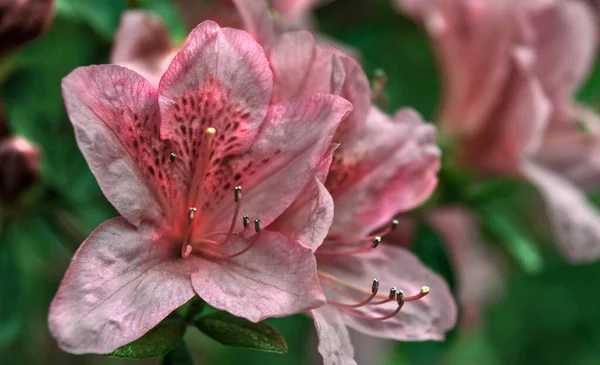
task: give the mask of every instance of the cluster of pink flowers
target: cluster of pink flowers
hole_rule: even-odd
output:
[[[217,2],[228,11],[217,8],[192,30],[182,47],[173,43],[160,18],[138,10],[125,13],[116,36],[111,65],[80,67],[64,78],[62,88],[67,110],[80,148],[105,195],[121,215],[100,225],[78,249],[50,308],[49,328],[63,350],[75,353],[107,353],[136,340],[197,294],[211,306],[254,322],[306,312],[313,318],[325,364],[356,364],[347,326],[374,337],[398,340],[441,340],[456,325],[457,307],[446,282],[399,243],[396,216],[422,205],[435,190],[440,161],[435,128],[424,122],[416,111],[406,107],[389,116],[373,104],[370,83],[357,61],[339,49],[316,39],[311,32],[282,24],[296,22],[315,1],[274,2],[281,19],[274,20],[265,0],[233,0]],[[594,55],[597,30],[591,10],[583,1],[461,0],[396,0],[400,8],[421,21],[432,37],[444,79],[444,100],[439,116],[442,138],[450,144],[457,164],[478,172],[528,178],[544,194],[561,248],[572,261],[592,260],[600,256],[600,216],[586,201],[581,189],[599,184],[597,119],[593,113],[573,102],[573,92],[584,78]],[[467,212],[455,211],[431,214],[433,224],[449,228],[458,263],[467,261],[474,237],[458,233],[472,228]]]
[[[93,232],[76,253],[50,309],[49,326],[62,349],[75,353],[108,353],[140,337],[196,294],[212,306],[253,321],[305,312],[313,318],[320,339],[319,350],[327,364],[355,364],[346,325],[373,336],[401,340],[441,340],[456,322],[457,308],[445,281],[420,263],[416,257],[385,237],[398,225],[393,216],[422,204],[436,187],[440,153],[435,144],[435,130],[412,109],[402,109],[390,117],[372,105],[369,83],[358,62],[331,46],[318,43],[309,31],[281,32],[272,23],[266,2],[253,0],[235,0],[240,30],[205,21],[194,28],[180,50],[172,44],[159,18],[138,11],[125,14],[113,55],[114,65],[79,67],[63,80],[63,94],[78,143],[103,192],[122,216],[105,222]]]

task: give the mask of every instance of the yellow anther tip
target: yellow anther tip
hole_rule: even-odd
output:
[[[212,127],[210,127],[206,129],[205,132],[206,135],[213,136],[216,134],[216,129]]]
[[[430,291],[430,287],[426,286],[422,286],[421,289],[421,293],[424,294],[424,295],[429,293]]]

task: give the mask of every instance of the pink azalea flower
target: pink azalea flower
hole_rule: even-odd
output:
[[[600,215],[587,201],[580,188],[599,187],[597,117],[574,104],[573,95],[589,71],[595,54],[596,28],[592,9],[583,1],[530,1],[508,0],[491,2],[468,0],[396,0],[400,7],[422,21],[434,42],[444,80],[444,101],[440,115],[440,123],[446,136],[458,146],[458,160],[465,167],[479,171],[524,176],[539,188],[546,201],[559,246],[567,258],[573,262],[594,260],[600,256]],[[590,131],[584,134],[577,126],[577,120],[583,118]]]
[[[357,62],[331,47],[317,44],[310,33],[301,31],[282,35],[271,49],[271,56],[276,88],[275,98],[306,95],[317,90],[329,90],[342,96],[354,104],[353,112],[341,123],[334,140],[340,143],[331,160],[324,164],[320,181],[305,189],[305,195],[315,196],[311,188],[321,192],[316,200],[299,198],[282,217],[295,216],[279,226],[283,231],[296,232],[297,240],[315,251],[321,283],[329,304],[309,312],[314,319],[319,339],[319,350],[326,364],[354,364],[353,349],[346,326],[375,337],[399,340],[443,340],[445,332],[453,327],[456,320],[456,307],[446,283],[437,275],[428,269],[410,252],[382,238],[396,226],[391,221],[396,213],[413,209],[429,197],[436,185],[439,166],[439,151],[435,145],[435,129],[425,124],[417,113],[409,109],[402,109],[392,118],[372,106],[368,80]],[[303,233],[295,227],[315,220],[316,216],[321,223],[332,221],[331,228],[324,237]],[[318,202],[332,198],[335,206],[335,214],[320,210]],[[324,240],[322,247],[311,244]],[[325,175],[330,162],[330,172]]]
[[[62,349],[75,353],[107,353],[140,337],[177,308],[197,294],[212,306],[253,321],[290,315],[320,306],[325,300],[319,284],[313,252],[269,226],[295,201],[305,185],[313,179],[316,169],[331,153],[331,139],[341,119],[351,108],[348,102],[337,96],[318,94],[269,105],[272,91],[272,74],[262,48],[246,33],[205,22],[196,27],[161,79],[157,90],[141,76],[128,69],[113,65],[83,67],[72,72],[63,80],[63,93],[79,146],[104,193],[121,215],[100,225],[77,251],[51,306],[49,317],[50,330]],[[327,229],[317,225],[313,230]]]

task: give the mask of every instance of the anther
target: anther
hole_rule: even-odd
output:
[[[379,287],[379,281],[376,277],[374,280],[373,278],[372,288],[372,292],[373,294],[377,294]]]
[[[427,286],[422,286],[420,291],[418,294],[408,297],[407,297],[403,300],[408,301],[415,301],[420,299],[426,296],[430,292],[430,288]]]
[[[174,163],[176,158],[176,154],[175,153],[171,153],[169,157],[170,161],[173,163]]]
[[[396,299],[399,306],[401,306],[403,305],[405,300],[404,299],[404,295],[402,291],[401,290],[397,292]]]
[[[205,133],[209,138],[214,136],[216,133],[216,129],[212,127],[210,127],[205,130]]]
[[[234,189],[234,201],[237,202],[241,199],[242,189],[242,187],[240,186],[236,186]]]
[[[395,219],[393,221],[392,219],[391,227],[391,231],[393,231],[397,228],[399,224],[399,220]]]
[[[382,239],[380,236],[378,236],[373,239],[372,247],[375,248],[381,243]]]
[[[243,224],[244,228],[247,228],[248,227],[250,223],[250,219],[248,215],[244,215],[243,218]]]
[[[188,243],[185,247],[185,251],[182,253],[182,257],[185,258],[189,257],[192,251],[192,246],[189,244]]]
[[[197,211],[197,208],[195,207],[190,207],[188,213],[188,220],[191,222],[194,218]]]
[[[393,286],[390,290],[389,297],[389,299],[394,299],[396,296],[397,289],[394,287]]]
[[[256,233],[259,233],[261,229],[261,223],[260,219],[256,218],[258,219],[255,219],[254,224],[254,228]]]

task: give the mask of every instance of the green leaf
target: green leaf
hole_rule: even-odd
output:
[[[244,348],[268,352],[273,352],[287,354],[288,350],[287,345],[283,337],[275,328],[264,322],[254,323],[242,318],[239,318],[225,312],[217,312],[202,317],[194,323],[199,330],[216,341],[224,345]]]
[[[141,338],[116,350],[108,355],[109,356],[124,358],[149,358],[167,354],[177,346],[185,333],[186,327],[186,322],[180,318],[167,318]]]
[[[414,253],[421,259],[426,266],[434,270],[444,278],[452,289],[454,291],[456,283],[456,280],[447,250],[442,237],[433,229],[424,223],[420,222],[414,236],[413,249]]]
[[[510,210],[503,209],[498,204],[490,205],[486,206],[480,206],[478,210],[485,230],[495,237],[514,258],[525,271],[531,274],[540,272],[543,267],[543,259],[541,251],[534,239],[528,231],[520,225]]]
[[[125,9],[125,5],[123,0],[107,0],[103,1],[93,0],[59,0],[57,4],[57,14],[76,19],[82,18],[106,40],[111,40],[115,31],[119,24],[121,12]]]
[[[182,339],[177,346],[173,350],[166,354],[162,360],[161,359],[160,365],[194,365],[195,363],[191,354],[187,346]]]

